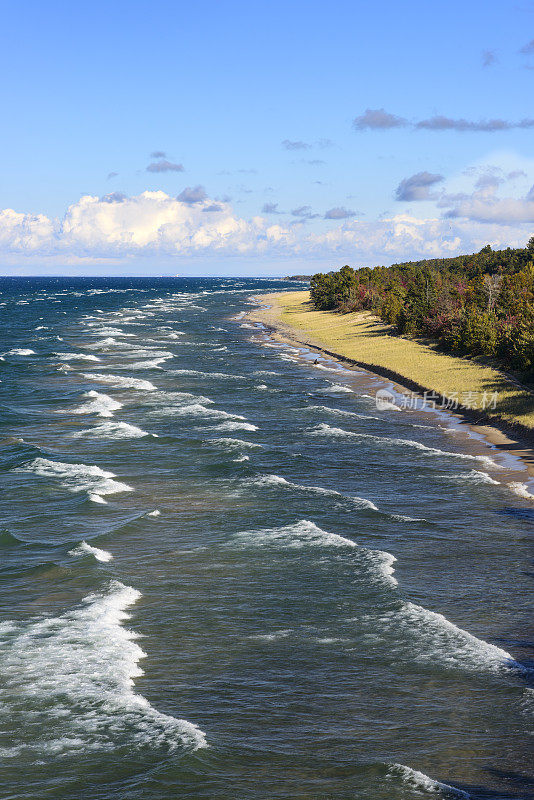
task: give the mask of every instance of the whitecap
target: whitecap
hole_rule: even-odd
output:
[[[291,482],[280,476],[275,474],[268,474],[244,480],[245,485],[252,485],[262,487],[267,487],[271,486],[278,487],[287,488],[295,490],[339,498],[340,500],[349,502],[359,508],[368,508],[375,511],[379,510],[375,504],[366,499],[355,496],[343,494],[338,491],[321,487],[304,485]]]
[[[61,411],[57,413],[88,414],[96,414],[102,417],[112,417],[114,411],[122,408],[122,404],[107,395],[91,390],[81,395],[89,399],[87,402],[76,408],[59,410]]]
[[[78,546],[69,551],[68,555],[77,556],[83,556],[89,554],[93,556],[97,560],[103,562],[108,562],[113,559],[113,555],[109,552],[91,545],[84,541],[82,541]]]
[[[149,512],[148,511],[147,516],[150,517],[156,517],[160,516],[161,512],[157,509],[153,510],[155,511]]]
[[[83,377],[103,383],[119,389],[127,389],[129,388],[144,391],[152,391],[158,388],[148,381],[130,377],[124,377],[119,375],[90,373],[84,373]]]
[[[470,795],[464,791],[433,779],[421,772],[401,764],[394,763],[389,766],[388,772],[390,777],[400,777],[409,788],[417,790],[422,790],[433,793],[437,793],[470,799]]]
[[[346,386],[337,384],[331,384],[331,386],[326,388],[317,390],[317,393],[353,393],[353,390]]]
[[[4,705],[15,717],[26,718],[32,729],[31,742],[14,732],[12,746],[3,750],[3,756],[17,757],[21,753],[55,755],[66,753],[83,755],[89,751],[114,751],[122,747],[128,750],[155,749],[171,752],[181,748],[192,750],[207,746],[205,735],[195,724],[159,712],[141,695],[135,692],[134,679],[143,675],[138,663],[146,655],[137,642],[137,635],[122,625],[129,617],[126,610],[140,598],[140,592],[113,580],[106,591],[85,597],[79,606],[57,617],[38,618],[25,623],[14,623],[11,628],[2,632],[1,670],[7,686],[3,699]]]
[[[500,482],[490,477],[487,473],[473,469],[468,472],[462,473],[438,476],[455,483],[464,483],[476,485],[486,484],[499,485]]]
[[[306,406],[305,411],[319,411],[337,416],[351,417],[361,419],[367,419],[376,420],[382,422],[382,418],[341,409],[333,408],[322,405],[309,405],[311,406]]]
[[[405,661],[426,666],[434,669],[438,666],[447,669],[461,669],[478,673],[482,671],[498,672],[507,666],[522,671],[526,670],[507,651],[480,639],[453,624],[443,615],[407,601],[397,610],[380,615],[369,615],[355,619],[362,628],[368,625],[373,634],[380,637],[388,636],[388,645],[391,657],[397,661]]]
[[[527,484],[518,482],[510,482],[508,485],[512,492],[521,497],[527,499],[534,499],[534,494],[529,492]]]
[[[89,493],[88,495],[88,499],[92,502],[99,504],[107,504],[107,501],[99,495],[93,493]]]
[[[245,417],[209,407],[208,408],[200,403],[194,403],[189,405],[177,406],[170,406],[155,410],[150,413],[161,415],[186,416],[204,416],[210,418],[217,418],[242,420],[246,419]]]
[[[128,364],[128,369],[136,370],[153,369],[161,369],[160,364],[161,364],[170,359],[167,357],[162,357],[149,360],[136,362]]]
[[[338,428],[322,423],[312,430],[306,432],[310,435],[327,435],[335,437],[344,437],[363,438],[385,444],[400,445],[417,449],[424,453],[435,455],[451,457],[462,459],[480,461],[492,468],[501,468],[492,459],[486,456],[450,452],[427,446],[417,441],[391,437],[382,437],[370,434],[353,432]]]
[[[96,356],[91,354],[73,353],[62,353],[58,352],[53,354],[56,356],[62,361],[77,360],[81,360],[97,362],[101,360]]]
[[[350,539],[323,530],[309,520],[301,520],[294,524],[280,527],[246,531],[234,534],[231,542],[245,545],[286,547],[293,549],[302,548],[307,546],[332,547],[347,547],[354,548],[358,545]]]
[[[223,437],[211,440],[209,442],[221,445],[226,448],[233,450],[245,448],[260,448],[263,446],[260,444],[246,441],[241,439],[226,437]]]
[[[71,492],[80,492],[85,491],[92,495],[103,495],[133,491],[132,487],[112,479],[116,477],[112,472],[106,471],[94,465],[75,463],[56,462],[51,460],[39,457],[24,466],[16,468],[12,471],[20,473],[32,473],[40,477],[57,479],[62,487]]]
[[[228,420],[215,426],[211,428],[211,430],[218,431],[234,431],[238,430],[257,431],[258,427],[252,424],[243,422],[236,421],[232,421]]]
[[[108,439],[116,439],[139,438],[150,436],[157,437],[157,434],[150,434],[146,431],[136,426],[123,422],[114,422],[109,421],[95,426],[93,428],[87,429],[71,434],[71,438],[77,438],[92,437]]]
[[[25,348],[15,348],[3,353],[4,356],[9,355],[27,356],[35,354],[35,352],[33,349]]]
[[[244,379],[246,376],[216,372],[208,372],[192,369],[174,369],[168,371],[169,374],[186,375],[192,375],[204,378],[213,379]]]

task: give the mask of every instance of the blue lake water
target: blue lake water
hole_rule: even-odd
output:
[[[521,486],[521,467],[433,415],[378,411],[373,396],[374,378],[322,360],[317,366],[300,349],[280,346],[242,316],[261,292],[296,287],[289,282],[243,279],[56,279],[1,279],[0,380],[2,467],[0,618],[0,774],[4,799],[206,798],[220,800],[330,799],[399,800],[430,797],[533,798],[534,778],[531,763],[533,726],[532,503]]]

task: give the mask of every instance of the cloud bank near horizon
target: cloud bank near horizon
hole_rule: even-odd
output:
[[[325,217],[332,221],[327,229],[311,230],[260,215],[247,219],[238,216],[228,202],[215,201],[200,187],[194,187],[175,198],[162,191],[148,191],[129,197],[115,193],[102,198],[86,195],[69,207],[62,219],[54,219],[42,214],[29,214],[8,209],[0,210],[0,259],[11,264],[15,259],[34,262],[53,259],[57,264],[68,264],[70,259],[89,264],[107,259],[115,263],[125,263],[132,258],[174,258],[200,256],[207,260],[219,257],[254,256],[269,260],[303,258],[330,260],[333,268],[341,260],[349,260],[353,265],[390,263],[414,258],[437,257],[477,250],[489,242],[495,247],[523,246],[532,231],[522,223],[534,221],[534,199],[527,197],[523,201],[497,200],[493,193],[444,199],[445,217],[421,219],[404,212],[373,221],[363,221],[344,208],[331,209]],[[418,182],[425,188],[437,177],[432,175]],[[522,202],[520,214],[515,203]]]

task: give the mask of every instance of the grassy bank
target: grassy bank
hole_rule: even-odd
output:
[[[255,315],[287,335],[325,350],[356,362],[379,374],[391,377],[407,387],[431,391],[446,397],[458,396],[461,403],[469,396],[480,404],[481,398],[497,392],[496,408],[484,412],[490,419],[526,429],[534,433],[534,395],[498,370],[471,359],[452,356],[439,352],[433,345],[396,335],[392,329],[367,312],[343,314],[333,311],[315,311],[310,303],[308,290],[273,294],[261,298],[272,307]]]

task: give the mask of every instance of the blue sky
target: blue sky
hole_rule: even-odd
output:
[[[210,0],[196,2],[60,2],[2,3],[2,178],[0,182],[0,267],[3,274],[276,274],[379,263],[479,249],[487,242],[500,246],[523,244],[534,231],[534,92],[534,3],[529,0],[515,2],[344,2],[253,2]]]

